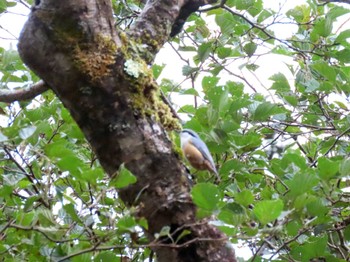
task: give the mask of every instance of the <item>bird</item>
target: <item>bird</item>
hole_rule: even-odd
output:
[[[199,136],[195,131],[188,129],[183,129],[180,134],[181,148],[184,155],[193,168],[200,170],[207,170],[216,175],[217,180],[219,180],[219,176],[212,157],[206,144],[201,140]]]

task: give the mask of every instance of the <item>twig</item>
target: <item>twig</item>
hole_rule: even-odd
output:
[[[0,102],[4,102],[11,103],[16,101],[20,101],[32,99],[38,95],[48,90],[50,88],[42,80],[28,87],[22,89],[12,90],[0,90]]]
[[[254,86],[245,78],[244,77],[237,74],[236,74],[230,70],[225,67],[222,69],[224,70],[231,75],[241,80],[247,84],[255,93],[258,93]],[[213,56],[212,55],[210,56],[213,61],[219,64],[220,64],[218,60]]]
[[[39,200],[46,208],[48,208],[50,207],[49,203],[45,201],[45,200],[41,195],[40,191],[34,182],[34,181],[30,174],[28,174],[24,168],[21,165],[12,155],[8,147],[4,145],[3,149],[8,156],[11,161],[22,171],[31,184],[36,194],[40,197]]]
[[[268,39],[265,40],[267,40],[271,39],[275,40],[279,42],[298,53],[304,57],[305,59],[306,57],[305,53],[308,53],[320,56],[324,56],[321,54],[319,54],[312,51],[309,51],[301,50],[293,46],[288,43],[288,40],[279,39],[279,38],[273,35],[266,30],[266,27],[263,27],[253,22],[242,14],[233,10],[229,7],[227,5],[223,5],[223,7],[222,8],[227,11],[233,15],[237,16],[241,18],[251,25],[252,28],[256,28],[261,31],[266,35]]]
[[[345,135],[346,133],[350,132],[350,128],[347,129],[337,136],[335,140],[328,150],[324,153],[324,156],[326,156],[336,145],[339,141],[341,137]],[[311,168],[313,165],[314,167],[317,162],[317,159],[311,164]]]
[[[39,229],[41,228],[34,226],[30,226],[28,227],[16,224],[13,223],[14,220],[12,220],[8,227],[11,228],[15,228],[20,230],[29,231],[35,231],[40,233],[46,238],[50,241],[57,243],[62,243],[71,242],[76,240],[83,241],[90,241],[87,239],[80,239],[80,237],[86,232],[83,232],[77,237],[70,239],[55,239],[51,237],[46,233],[43,231]]]
[[[310,128],[318,130],[328,130],[332,131],[337,130],[333,127],[329,127],[329,126],[324,127],[307,124],[301,123],[296,123],[280,121],[272,120],[271,118],[270,122],[271,122],[284,125],[289,126],[303,127]]]
[[[26,2],[22,0],[16,0],[16,2],[20,3],[29,9],[32,7]]]
[[[289,244],[294,241],[299,237],[309,230],[311,229],[306,228],[304,229],[299,231],[299,233],[292,238],[284,242],[274,253],[269,259],[269,260],[273,260],[271,259],[276,255]]]
[[[350,4],[350,0],[320,0],[320,2],[329,3],[333,3],[331,2],[337,3],[341,3]]]
[[[220,3],[207,8],[199,9],[198,12],[207,12],[215,9],[222,8],[225,4],[227,0],[221,0]]]

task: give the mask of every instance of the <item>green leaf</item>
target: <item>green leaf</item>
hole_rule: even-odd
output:
[[[27,126],[27,127],[20,129],[19,134],[20,138],[24,140],[28,138],[34,134],[36,130],[36,126]]]
[[[126,187],[129,185],[136,183],[137,179],[124,165],[122,165],[119,170],[114,179],[110,182],[110,186],[114,186],[119,189],[122,188]]]
[[[239,10],[246,10],[253,6],[254,6],[255,2],[255,0],[243,0],[241,1],[236,1],[236,8]]]
[[[202,83],[203,90],[205,91],[211,88],[213,88],[217,86],[219,79],[218,77],[209,77],[207,76],[203,78]]]
[[[153,73],[153,77],[157,80],[160,75],[165,66],[164,64],[162,65],[153,64],[152,69]]]
[[[272,10],[268,9],[263,9],[259,15],[257,21],[259,23],[261,23],[276,13]]]
[[[6,1],[7,3],[8,8],[9,7],[13,7],[17,5],[17,2]]]
[[[45,152],[48,157],[53,158],[60,158],[65,157],[69,155],[72,155],[72,151],[69,148],[67,141],[63,140],[59,140],[57,141],[52,143],[45,146]]]
[[[345,228],[344,233],[345,239],[348,241],[350,241],[350,225],[349,225]]]
[[[324,180],[328,180],[332,178],[338,173],[339,169],[339,164],[337,161],[333,161],[325,157],[320,157],[318,160],[318,166],[319,176]]]
[[[111,251],[102,251],[97,254],[93,261],[96,262],[119,262],[121,261],[119,257],[118,257]],[[91,261],[90,259],[89,261]]]
[[[186,65],[185,66],[184,65],[182,69],[182,73],[184,76],[188,76],[198,71],[199,68],[197,67],[193,67]]]
[[[193,52],[197,52],[197,49],[193,46],[179,46],[178,50],[181,51]]]
[[[253,203],[255,198],[254,197],[254,196],[250,190],[244,190],[234,195],[235,201],[240,204],[244,206],[247,206]]]
[[[334,42],[337,43],[342,43],[340,44],[347,43],[346,41],[349,37],[350,39],[350,29],[346,29],[348,30],[345,30],[339,33],[339,34],[336,38]]]
[[[335,58],[339,60],[341,62],[345,63],[349,63],[350,61],[350,50],[348,49],[344,49],[340,51],[337,51],[335,54]]]
[[[233,171],[238,172],[242,170],[244,170],[245,165],[238,160],[236,159],[231,159],[227,161],[221,166],[220,173],[222,172],[223,173],[228,174]]]
[[[15,174],[17,173],[10,173],[2,176],[3,182],[4,185],[15,186],[24,178],[25,178],[25,175],[21,173]]]
[[[237,226],[242,224],[243,222],[247,220],[247,216],[246,211],[242,206],[236,203],[229,203],[225,205],[220,213],[219,212],[218,218],[228,224]]]
[[[138,224],[135,219],[134,217],[130,216],[124,216],[118,220],[117,225],[118,230],[125,232],[133,232],[135,231],[135,227],[139,225]]]
[[[63,206],[63,208],[66,212],[73,220],[73,221],[77,222],[81,222],[80,218],[79,217],[76,212],[76,210],[74,204],[70,203],[71,204],[67,204]]]
[[[250,15],[255,16],[261,12],[263,7],[262,0],[236,0],[236,8],[239,10],[244,10],[248,11]]]
[[[191,231],[189,230],[182,230],[180,235],[179,235],[175,241],[175,243],[177,243],[184,237],[191,234]]]
[[[346,177],[350,175],[350,158],[346,158],[342,161],[341,161],[339,169],[340,173],[342,177]]]
[[[199,207],[205,210],[212,211],[216,210],[219,202],[220,201],[222,197],[220,192],[218,188],[214,185],[210,183],[200,183],[195,185],[192,189],[192,194],[193,202]]]
[[[7,8],[6,1],[4,0],[0,0],[0,13],[3,13]]]
[[[189,88],[189,89],[182,91],[181,94],[187,95],[191,95],[198,96],[198,92],[197,90],[193,88]]]
[[[334,67],[327,65],[329,64],[323,61],[319,61],[311,65],[311,69],[312,68],[315,70],[328,80],[331,81],[335,81],[336,79],[336,75],[337,75],[334,69]]]
[[[337,18],[341,16],[349,13],[350,11],[348,8],[343,8],[345,7],[339,6],[338,5],[333,7],[332,7],[327,14],[327,15],[330,19],[334,21]]]
[[[196,113],[196,108],[195,110],[194,106],[190,105],[186,105],[182,107],[178,110],[179,113],[183,113],[194,114]]]
[[[258,202],[255,206],[253,210],[253,212],[258,219],[262,224],[266,224],[278,218],[282,212],[284,206],[283,201],[278,199],[279,200],[265,200]]]
[[[226,113],[227,112],[230,101],[231,101],[229,95],[229,91],[227,89],[222,92],[221,93],[219,102],[219,106],[218,107],[219,113],[224,112]]]
[[[85,180],[94,185],[98,183],[96,182],[102,179],[103,179],[105,173],[102,168],[92,168],[85,171],[84,170],[83,176]]]
[[[293,258],[299,261],[308,261],[312,259],[313,258],[323,257],[325,254],[327,250],[327,234],[325,234],[321,236],[313,236],[309,238],[306,242],[302,244],[297,244],[299,245],[289,252],[291,253]]]
[[[230,35],[234,30],[235,26],[237,23],[236,18],[232,15],[226,12],[225,13],[221,13],[221,14],[216,16],[215,20],[217,24],[220,28],[222,33],[225,35]]]
[[[287,16],[292,17],[294,18],[296,22],[300,23],[304,23],[310,20],[310,13],[311,9],[310,6],[304,5],[299,5],[301,6],[297,6],[293,9],[289,10],[286,14]]]
[[[70,154],[66,156],[61,158],[57,161],[57,165],[60,169],[64,171],[68,171],[74,176],[77,178],[81,179],[83,171],[86,167],[83,161],[77,156],[70,152]]]
[[[36,210],[37,212],[36,214],[40,223],[41,226],[46,227],[55,226],[55,219],[51,211],[52,210],[41,208]]]
[[[254,54],[257,48],[257,45],[255,43],[251,42],[252,43],[249,43],[245,45],[244,45],[243,49],[246,54],[250,57]]]
[[[312,200],[312,197],[306,205],[307,210],[310,215],[313,216],[324,217],[328,214],[327,213],[329,210],[326,205],[327,205],[327,201],[323,199],[317,198],[319,197],[314,197]]]
[[[326,18],[321,18],[317,21],[316,22],[313,30],[311,34],[311,36],[313,39],[317,39],[319,36],[326,37],[330,35],[332,31],[333,25],[333,21],[330,16],[326,16]]]
[[[300,229],[301,227],[302,229],[302,225],[300,225],[297,221],[293,220],[288,223],[286,227],[288,235],[290,236],[294,236],[297,235]]]
[[[212,51],[212,48],[213,44],[209,42],[207,43],[203,43],[203,44],[199,46],[198,51],[197,60],[198,58],[199,62],[203,62],[208,58]]]
[[[288,186],[290,190],[288,193],[288,195],[294,198],[300,195],[309,191],[315,186],[317,185],[319,180],[311,170],[310,169],[308,173],[307,171],[309,170],[302,170],[305,172],[302,172],[295,174],[291,180],[285,182],[287,186]]]
[[[273,75],[268,79],[273,81],[275,81],[274,82],[271,87],[271,89],[275,90],[280,93],[282,93],[289,92],[291,89],[288,81],[284,74],[280,73],[278,73]]]
[[[218,47],[216,51],[218,55],[219,58],[222,59],[232,56],[233,52],[234,51],[230,48],[226,47]]]
[[[233,141],[235,146],[243,151],[247,152],[252,150],[255,149],[261,145],[261,135],[257,133],[253,132],[250,132],[243,135],[235,135],[231,136],[231,138]]]
[[[207,112],[207,121],[210,126],[215,126],[218,120],[219,112],[214,108],[212,107],[214,106],[209,106]]]
[[[269,119],[269,117],[280,113],[283,112],[276,104],[273,104],[269,102],[264,102],[260,104],[259,104],[253,113],[253,120],[256,121],[264,121]]]

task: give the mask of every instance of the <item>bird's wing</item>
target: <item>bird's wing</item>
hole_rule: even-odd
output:
[[[215,165],[212,157],[209,151],[209,150],[204,142],[200,140],[196,139],[191,139],[190,141],[201,153],[205,159],[209,161],[212,166],[213,170],[216,171]]]

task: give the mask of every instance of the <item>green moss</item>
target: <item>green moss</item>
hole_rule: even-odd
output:
[[[98,80],[106,76],[110,75],[111,71],[111,65],[115,64],[117,48],[114,42],[111,38],[103,36],[99,36],[88,46],[82,47],[78,45],[75,46],[73,53],[76,64],[81,71],[89,76],[93,82]]]
[[[153,78],[144,78],[142,82],[134,83],[136,85],[134,89],[138,91],[132,94],[132,101],[134,108],[144,115],[155,117],[155,120],[159,122],[168,130],[172,130],[181,129],[181,126],[178,120],[174,118],[169,106],[164,103],[160,98],[158,87],[153,80]]]
[[[134,109],[138,111],[142,115],[155,117],[155,120],[159,122],[168,130],[172,130],[181,128],[178,120],[174,118],[168,105],[167,105],[160,99],[159,88],[153,78],[153,73],[150,67],[147,65],[143,56],[147,51],[144,46],[139,43],[130,40],[125,33],[121,33],[120,37],[123,44],[119,51],[121,52],[125,60],[123,69],[128,78],[129,83],[131,83],[131,88],[133,92],[131,96]],[[155,40],[154,44],[156,44]]]
[[[178,132],[174,131],[176,132],[168,132],[169,136],[170,134],[170,139],[172,143],[172,147],[174,150],[175,154],[179,155],[183,160],[184,156],[181,148],[176,142],[176,141],[178,137],[179,136],[175,134]],[[177,131],[181,129],[176,129]]]
[[[158,51],[159,49],[160,51],[161,45],[158,43],[160,43],[160,39],[156,39],[152,36],[151,35],[146,33],[145,35],[144,33],[145,42],[147,42],[150,47],[151,47],[154,52],[152,53],[157,53]],[[153,57],[147,57],[147,55],[146,54],[146,58],[151,60],[148,61],[152,61],[153,59]]]

